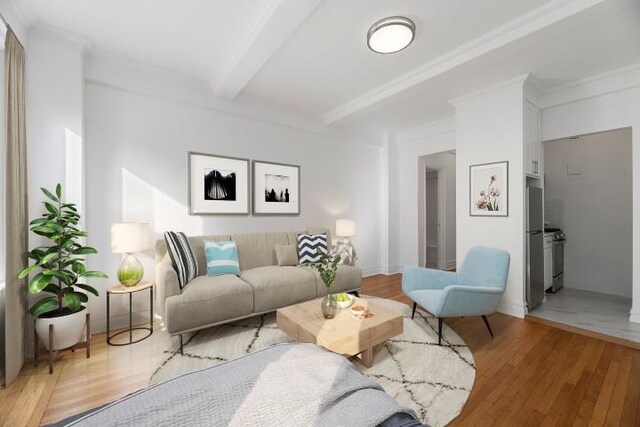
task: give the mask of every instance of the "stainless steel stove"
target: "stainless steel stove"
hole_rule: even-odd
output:
[[[551,287],[546,291],[549,292],[554,293],[561,289],[564,285],[564,246],[566,239],[565,233],[559,228],[545,228],[545,235],[548,236],[552,243],[552,257],[551,264],[553,283]],[[546,233],[552,233],[550,236]]]

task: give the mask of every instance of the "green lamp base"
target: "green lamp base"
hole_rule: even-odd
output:
[[[121,284],[127,287],[131,287],[136,285],[142,280],[144,272],[142,265],[135,255],[131,254],[127,254],[123,260],[118,270],[118,279]]]

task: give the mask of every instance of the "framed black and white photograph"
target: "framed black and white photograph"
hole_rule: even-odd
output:
[[[491,216],[508,217],[508,161],[502,162],[474,165],[470,165],[470,216]]]
[[[201,153],[188,152],[189,176],[189,211],[191,215],[206,214],[230,214],[246,215],[250,213],[249,202],[249,160]]]
[[[257,161],[253,161],[253,213],[257,215],[300,215],[300,167],[295,165],[291,165]]]

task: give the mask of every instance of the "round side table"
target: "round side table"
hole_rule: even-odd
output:
[[[107,307],[107,344],[114,346],[121,346],[128,345],[139,342],[149,337],[153,332],[153,321],[154,317],[153,312],[153,284],[149,282],[142,282],[137,285],[130,287],[122,285],[113,286],[107,290]],[[128,294],[129,298],[129,328],[112,335],[110,333],[110,296],[113,294]],[[149,289],[150,295],[150,314],[149,327],[133,327],[132,320],[132,298],[134,293],[142,291],[148,289]],[[129,341],[122,343],[113,343],[112,339],[124,333],[129,333]],[[149,332],[146,335],[134,341],[133,338],[133,330],[145,330]]]

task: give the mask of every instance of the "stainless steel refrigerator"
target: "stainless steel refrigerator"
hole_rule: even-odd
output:
[[[538,306],[544,299],[544,236],[543,213],[543,194],[542,189],[533,187],[527,187],[526,195],[527,207],[526,235],[527,259],[527,267],[526,296],[528,309],[531,310]]]

